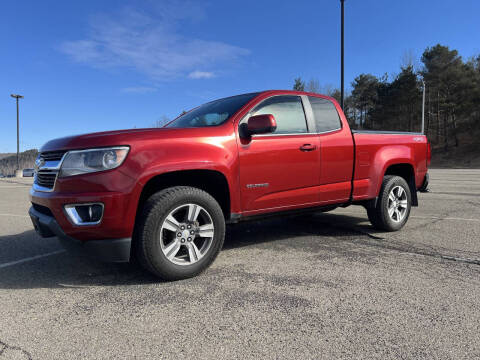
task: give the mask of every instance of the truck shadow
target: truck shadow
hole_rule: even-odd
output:
[[[47,240],[51,241],[47,250],[35,231],[31,230],[16,235],[0,236],[0,242],[3,246],[4,255],[0,263],[0,289],[64,288],[80,288],[94,286],[122,286],[158,283],[162,282],[134,264],[105,264],[92,259],[74,256],[66,252],[57,253],[49,256],[41,257],[28,261],[3,267],[1,265],[13,261],[38,255],[51,253],[62,249],[55,238]],[[359,229],[370,233],[374,232],[373,228],[365,222],[366,217],[356,217],[330,213],[285,217],[228,225],[225,242],[222,252],[230,252],[240,248],[260,246],[274,247],[287,244],[293,247],[300,247],[305,245],[304,241],[295,243],[298,239],[308,237],[309,242],[335,241],[335,237],[344,236],[359,236]]]
[[[285,240],[293,239],[303,236],[315,236],[324,237],[347,236],[357,235],[361,233],[375,234],[380,233],[371,226],[366,217],[360,217],[331,213],[308,213],[303,215],[296,215],[277,217],[266,220],[253,221],[235,224],[228,227],[223,251],[242,247],[271,242],[279,242]]]

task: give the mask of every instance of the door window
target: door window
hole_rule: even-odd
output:
[[[300,96],[282,95],[280,96],[274,96],[265,100],[256,107],[250,114],[250,116],[268,114],[272,114],[275,118],[277,125],[277,127],[273,134],[289,134],[306,133],[308,132],[305,114]]]

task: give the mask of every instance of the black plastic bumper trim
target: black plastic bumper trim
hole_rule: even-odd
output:
[[[131,238],[110,239],[82,241],[75,239],[65,234],[57,222],[53,217],[43,214],[31,207],[29,213],[36,231],[41,237],[50,237],[57,236],[63,247],[70,252],[95,258],[105,262],[127,262],[130,260]]]
[[[429,192],[428,186],[429,184],[429,175],[430,174],[426,173],[425,177],[421,186],[419,189],[420,192],[424,193]]]

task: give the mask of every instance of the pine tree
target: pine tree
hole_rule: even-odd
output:
[[[305,87],[305,83],[302,81],[301,77],[294,79],[294,83],[293,90],[300,91],[304,91]]]

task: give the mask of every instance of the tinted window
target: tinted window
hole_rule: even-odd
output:
[[[306,122],[306,120],[300,96],[274,96],[264,101],[255,108],[250,115],[272,114],[275,118],[277,124],[277,128],[274,134],[304,133],[308,132]]]
[[[309,96],[309,100],[312,108],[317,128],[317,132],[322,132],[334,130],[341,128],[341,124],[339,116],[337,111],[333,103],[326,99],[314,97]]]
[[[203,127],[219,125],[224,122],[239,110],[249,101],[259,94],[257,93],[250,93],[217,100],[204,104],[189,112],[179,117],[165,127],[174,128]]]

